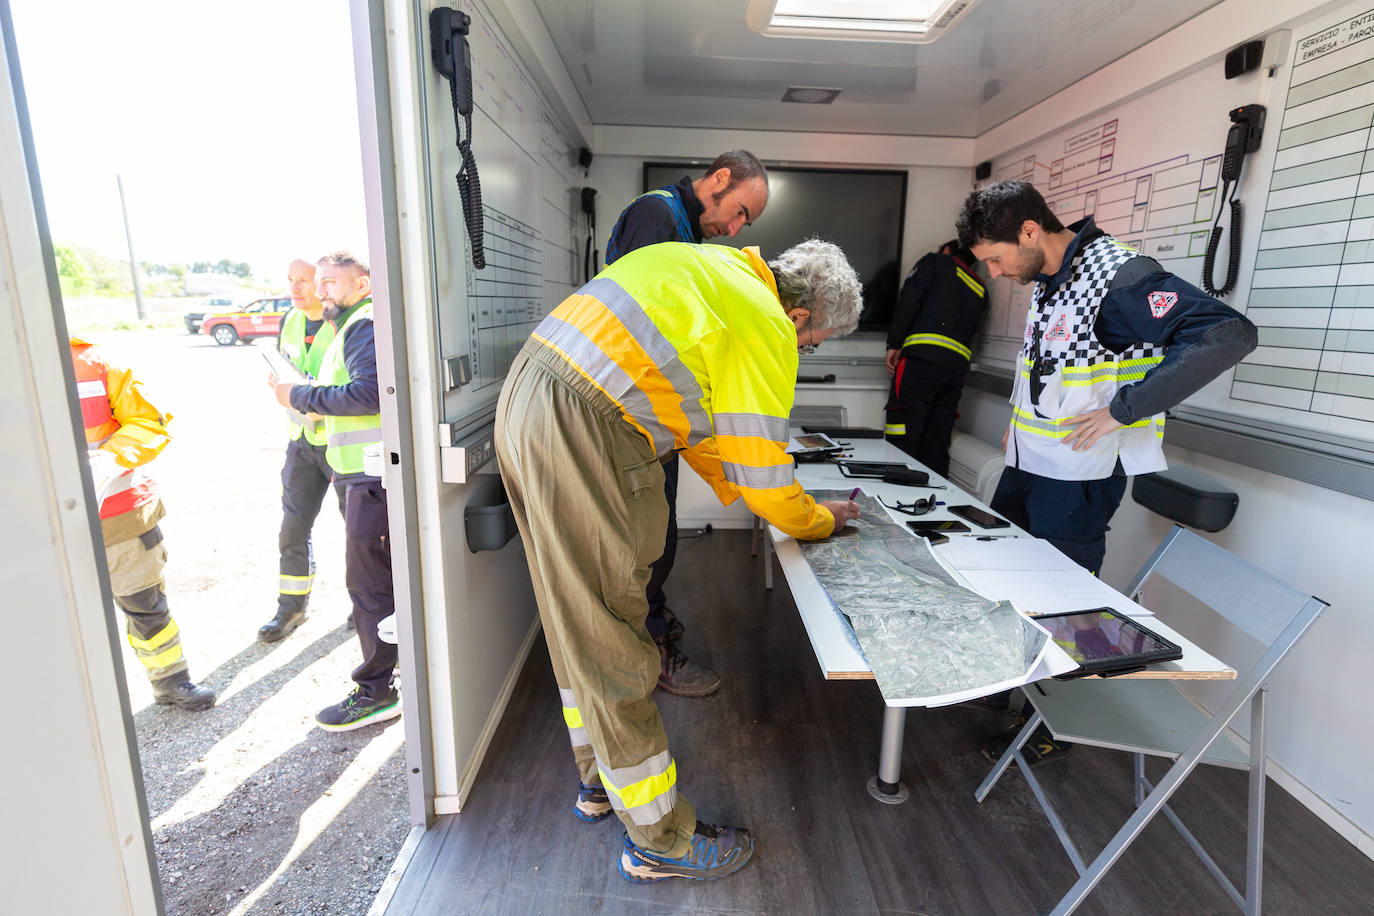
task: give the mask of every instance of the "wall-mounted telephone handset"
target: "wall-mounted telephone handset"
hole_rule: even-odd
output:
[[[1237,198],[1242,162],[1246,155],[1258,149],[1262,136],[1266,113],[1265,106],[1254,104],[1239,107],[1229,112],[1232,123],[1228,133],[1220,171],[1222,184],[1220,199],[1226,199],[1229,191],[1231,237],[1226,281],[1219,288],[1213,285],[1213,274],[1216,254],[1220,244],[1223,231],[1220,226],[1221,212],[1219,208],[1207,249],[1202,270],[1203,288],[1214,296],[1226,296],[1234,287],[1239,271],[1241,248],[1240,233],[1242,204]]]
[[[595,226],[595,217],[596,209],[595,204],[596,190],[588,186],[584,186],[580,189],[581,209],[587,220],[588,232],[584,247],[584,283],[589,282],[593,275],[599,271],[597,264],[599,251],[594,248]]]
[[[1247,154],[1257,150],[1261,142],[1266,114],[1265,106],[1254,104],[1239,107],[1228,113],[1233,124],[1229,130],[1221,167],[1221,178],[1225,181],[1238,181],[1243,157]]]
[[[432,61],[439,73],[449,81],[461,164],[455,177],[459,190],[461,208],[471,244],[473,265],[477,270],[486,267],[483,239],[483,210],[477,166],[471,150],[473,98],[472,94],[471,53],[466,37],[469,31],[470,17],[461,11],[440,5],[432,10],[429,18]]]

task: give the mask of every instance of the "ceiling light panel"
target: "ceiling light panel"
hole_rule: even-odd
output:
[[[810,38],[911,43],[929,43],[947,33],[980,0],[751,0],[745,16],[750,28],[767,37]]]

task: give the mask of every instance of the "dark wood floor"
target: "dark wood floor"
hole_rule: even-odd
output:
[[[784,582],[769,594],[745,532],[721,531],[681,543],[669,594],[686,624],[689,655],[712,663],[725,679],[718,695],[697,700],[657,694],[678,768],[679,785],[706,821],[750,827],[758,845],[752,862],[735,876],[716,882],[669,881],[650,886],[630,885],[615,870],[622,830],[615,818],[590,826],[572,817],[576,780],[549,663],[541,642],[532,653],[463,813],[439,819],[410,863],[386,914],[519,913],[798,913],[1029,914],[1049,911],[1077,877],[1020,775],[1013,773],[979,806],[972,793],[989,768],[977,749],[992,721],[987,714],[960,707],[909,712],[902,775],[912,794],[905,805],[885,806],[869,798],[864,785],[875,769],[882,717],[880,695],[872,682],[824,682]],[[1269,787],[1264,899],[1267,913],[1374,913],[1374,864],[1273,783]],[[1153,822],[1078,911],[1091,914],[1234,913],[1235,907],[1163,817]],[[1095,855],[1130,813],[1129,756],[1082,746],[1036,769],[1085,855]],[[1245,774],[1203,766],[1179,789],[1174,807],[1237,883],[1243,882]],[[1166,765],[1152,760],[1147,772],[1157,780]]]

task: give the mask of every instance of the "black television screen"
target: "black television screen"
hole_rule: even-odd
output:
[[[770,197],[764,213],[754,225],[747,226],[733,239],[719,237],[710,241],[742,247],[757,244],[766,260],[805,238],[818,237],[835,243],[844,251],[863,283],[864,306],[859,329],[885,330],[889,323],[901,279],[899,263],[902,249],[907,172],[891,170],[842,170],[784,167],[768,167]],[[704,166],[653,162],[643,164],[644,191],[669,185],[686,175],[694,179],[701,176]]]

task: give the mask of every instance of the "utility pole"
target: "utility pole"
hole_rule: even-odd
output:
[[[143,297],[137,259],[136,258],[121,176],[117,174],[116,176],[120,199],[132,275],[137,317],[141,322],[147,318]]]

